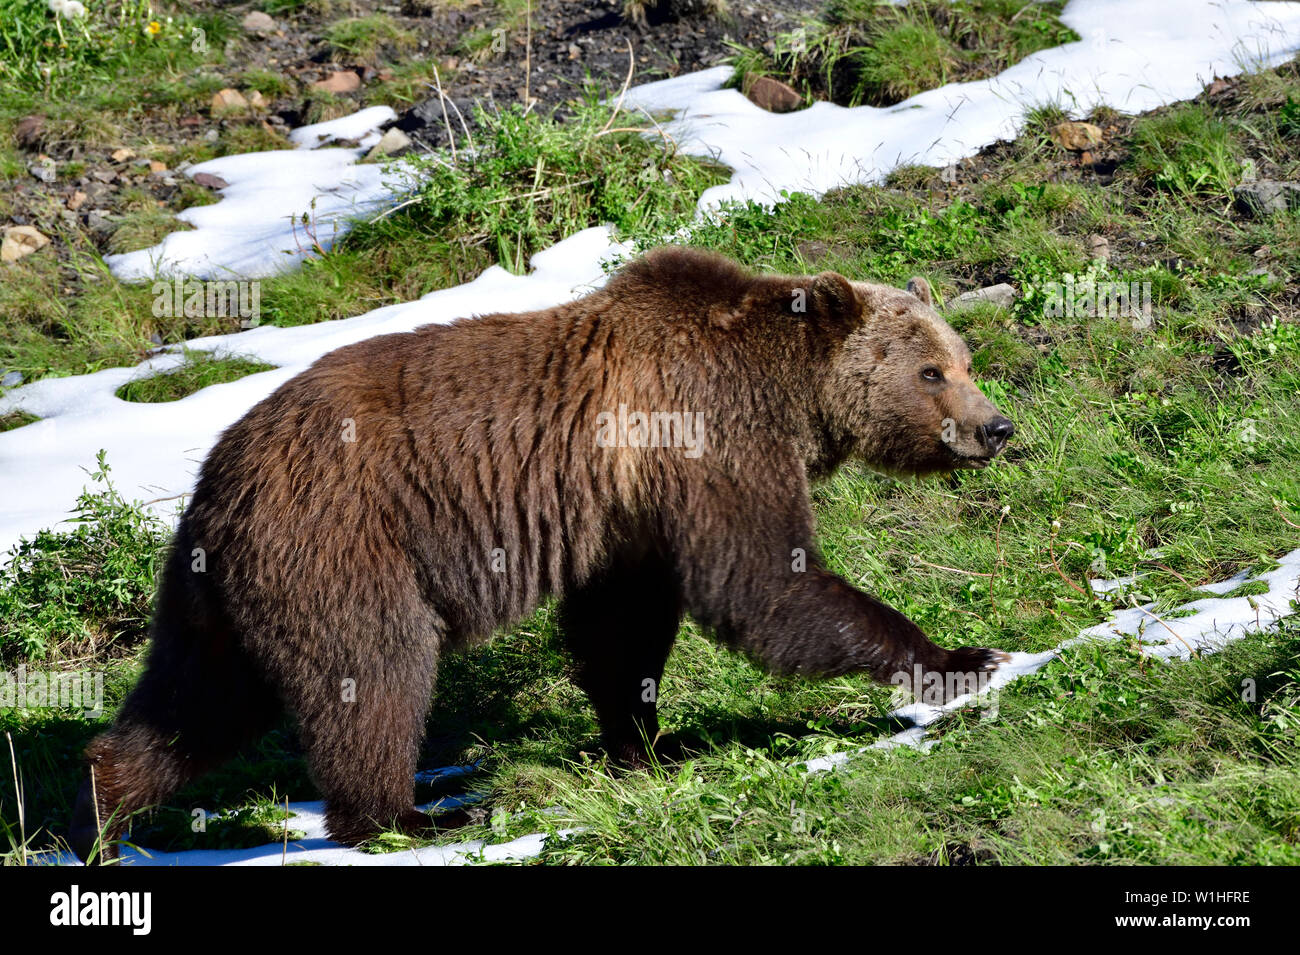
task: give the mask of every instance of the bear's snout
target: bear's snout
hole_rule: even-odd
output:
[[[990,456],[995,456],[1003,450],[1009,438],[1013,435],[1015,430],[1013,422],[1004,416],[998,415],[988,422],[977,427],[976,432],[976,437],[987,450]]]

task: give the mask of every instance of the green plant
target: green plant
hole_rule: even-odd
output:
[[[231,33],[226,19],[212,15],[169,16],[156,12],[149,0],[85,0],[86,16],[70,19],[52,14],[44,0],[7,0],[4,27],[0,31],[0,79],[22,90],[52,94],[78,90],[88,83],[101,82],[132,65],[170,71],[198,59],[198,55],[210,45],[218,48]]]
[[[251,374],[272,370],[274,366],[246,358],[226,356],[198,351],[186,351],[184,363],[174,369],[126,383],[117,390],[116,396],[126,401],[152,403],[177,400],[211,385],[231,382]]]
[[[844,105],[890,105],[953,80],[971,80],[990,76],[1034,52],[1079,38],[1057,18],[1063,5],[1059,2],[1039,3],[1028,0],[917,0],[903,5],[870,0],[833,0],[819,19],[809,19],[795,29],[775,35],[769,53],[732,44],[733,83],[743,88],[754,76],[773,75],[792,84],[809,98],[825,98]]]
[[[110,469],[102,450],[90,477],[102,490],[85,490],[78,498],[69,530],[44,530],[16,545],[8,554],[8,567],[0,573],[0,659],[38,660],[57,652],[93,652],[102,654],[137,641],[144,636],[153,590],[154,573],[169,535],[160,521],[120,495],[109,478]]]
[[[678,153],[664,139],[618,128],[621,121],[602,105],[583,104],[563,123],[514,105],[496,112],[479,109],[474,148],[450,162],[443,156],[414,161],[420,168],[418,203],[405,217],[427,231],[453,236],[462,247],[482,246],[499,264],[521,273],[532,253],[583,228],[608,222],[624,233],[645,232],[668,233],[691,219],[699,193],[720,179],[715,168]]]

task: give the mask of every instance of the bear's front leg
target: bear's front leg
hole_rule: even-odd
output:
[[[646,764],[648,747],[652,747],[658,735],[657,702],[664,666],[680,626],[682,598],[668,564],[658,559],[642,557],[634,560],[616,561],[608,569],[566,595],[559,608],[561,632],[574,659],[576,681],[589,697],[600,724],[603,745],[613,761],[630,766]]]
[[[765,451],[771,466],[761,473],[720,473],[688,485],[687,504],[693,519],[673,526],[686,611],[730,646],[741,649],[773,672],[825,677],[863,670],[879,681],[927,691],[938,683],[943,689],[941,700],[932,692],[923,693],[924,702],[943,702],[977,688],[1010,656],[998,650],[975,647],[947,650],[932,643],[910,619],[822,567],[817,556],[805,472],[788,448],[773,444]]]
[[[904,685],[929,702],[940,703],[976,690],[988,679],[980,677],[1010,659],[1008,653],[974,646],[948,650],[933,643],[905,616],[823,568],[810,565],[804,572],[793,574],[776,591],[776,581],[768,591],[769,599],[753,603],[751,611],[718,628],[724,639],[739,645],[775,672],[827,676],[863,670],[880,682]]]

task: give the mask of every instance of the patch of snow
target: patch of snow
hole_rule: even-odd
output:
[[[1135,573],[1116,578],[1108,579],[1091,579],[1087,582],[1095,594],[1109,594],[1117,591],[1122,592],[1135,585],[1141,575]]]
[[[1027,109],[1052,103],[1080,116],[1099,104],[1134,113],[1196,96],[1214,76],[1227,76],[1280,63],[1300,49],[1300,3],[1265,3],[1237,0],[1071,0],[1060,18],[1084,39],[1034,53],[990,79],[943,85],[892,106],[844,108],[824,101],[790,114],[768,114],[735,89],[722,89],[732,73],[726,66],[634,87],[625,98],[626,107],[676,114],[665,128],[686,153],[714,157],[734,170],[731,180],[703,193],[701,208],[714,208],[726,201],[778,202],[782,190],[820,194],[845,184],[878,182],[899,165],[947,166],[1019,131]]]
[[[390,107],[373,107],[342,118],[294,130],[289,136],[300,148],[233,155],[206,161],[188,168],[185,175],[211,174],[227,182],[217,203],[185,209],[176,216],[194,229],[170,233],[152,248],[104,257],[114,275],[125,282],[144,282],[180,275],[204,279],[259,279],[291,270],[318,247],[326,251],[349,228],[352,219],[390,205],[407,180],[400,167],[386,171],[382,165],[356,162],[379,137],[377,127],[395,116]],[[337,138],[361,139],[361,147],[314,149],[306,145]]]
[[[378,127],[397,118],[395,111],[390,106],[373,106],[342,117],[297,128],[289,133],[289,139],[300,149],[314,149],[326,143],[341,140],[356,140],[362,149],[367,150],[382,138]]]
[[[286,844],[282,841],[245,849],[192,850],[168,853],[123,847],[120,864],[129,867],[180,866],[271,866],[308,863],[355,866],[441,866],[519,860],[534,857],[542,851],[547,836],[541,833],[527,834],[509,842],[494,844],[481,840],[411,849],[404,852],[368,853],[333,842],[326,833],[323,801],[290,804],[289,831],[303,833],[302,838],[290,838]],[[33,858],[35,864],[80,865],[79,860],[67,853],[46,853]],[[558,834],[562,839],[573,831],[562,830]]]
[[[513,312],[544,308],[585,294],[607,279],[600,263],[608,256],[629,252],[602,227],[585,230],[533,256],[529,275],[518,276],[492,266],[470,283],[431,293],[416,301],[381,308],[356,318],[291,328],[260,327],[249,331],[192,340],[184,344],[187,349],[250,357],[279,367],[229,383],[210,386],[175,402],[127,403],[114,394],[121,385],[175,366],[183,359],[170,351],[132,368],[115,368],[80,376],[43,379],[0,396],[0,415],[21,409],[42,419],[29,425],[0,434],[0,555],[16,543],[20,536],[60,524],[89,480],[84,468],[93,466],[98,449],[105,449],[115,485],[126,499],[161,500],[150,510],[173,524],[177,515],[175,496],[192,490],[202,460],[221,432],[260,400],[329,351],[375,336],[494,311]]]

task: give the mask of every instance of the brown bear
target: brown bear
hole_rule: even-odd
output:
[[[817,558],[808,483],[852,456],[889,473],[914,475],[984,466],[1001,451],[1013,427],[972,384],[969,350],[929,304],[928,286],[908,286],[918,294],[824,273],[814,277],[754,275],[724,257],[668,246],[627,265],[600,290],[563,305],[526,314],[498,314],[369,339],[325,355],[226,430],[207,458],[161,575],[147,666],[112,727],[87,746],[90,771],[74,812],[70,843],[82,858],[111,856],[126,819],[232,755],[287,710],[295,719],[336,840],[356,844],[388,826],[419,833],[434,823],[414,807],[414,773],[439,659],[523,618],[549,596],[558,597],[560,625],[612,758],[635,764],[658,733],[654,693],[684,613],[773,672],[814,675],[864,671],[881,680],[914,670],[968,675],[995,668],[1006,655],[982,648],[940,649],[903,616],[826,570]]]

